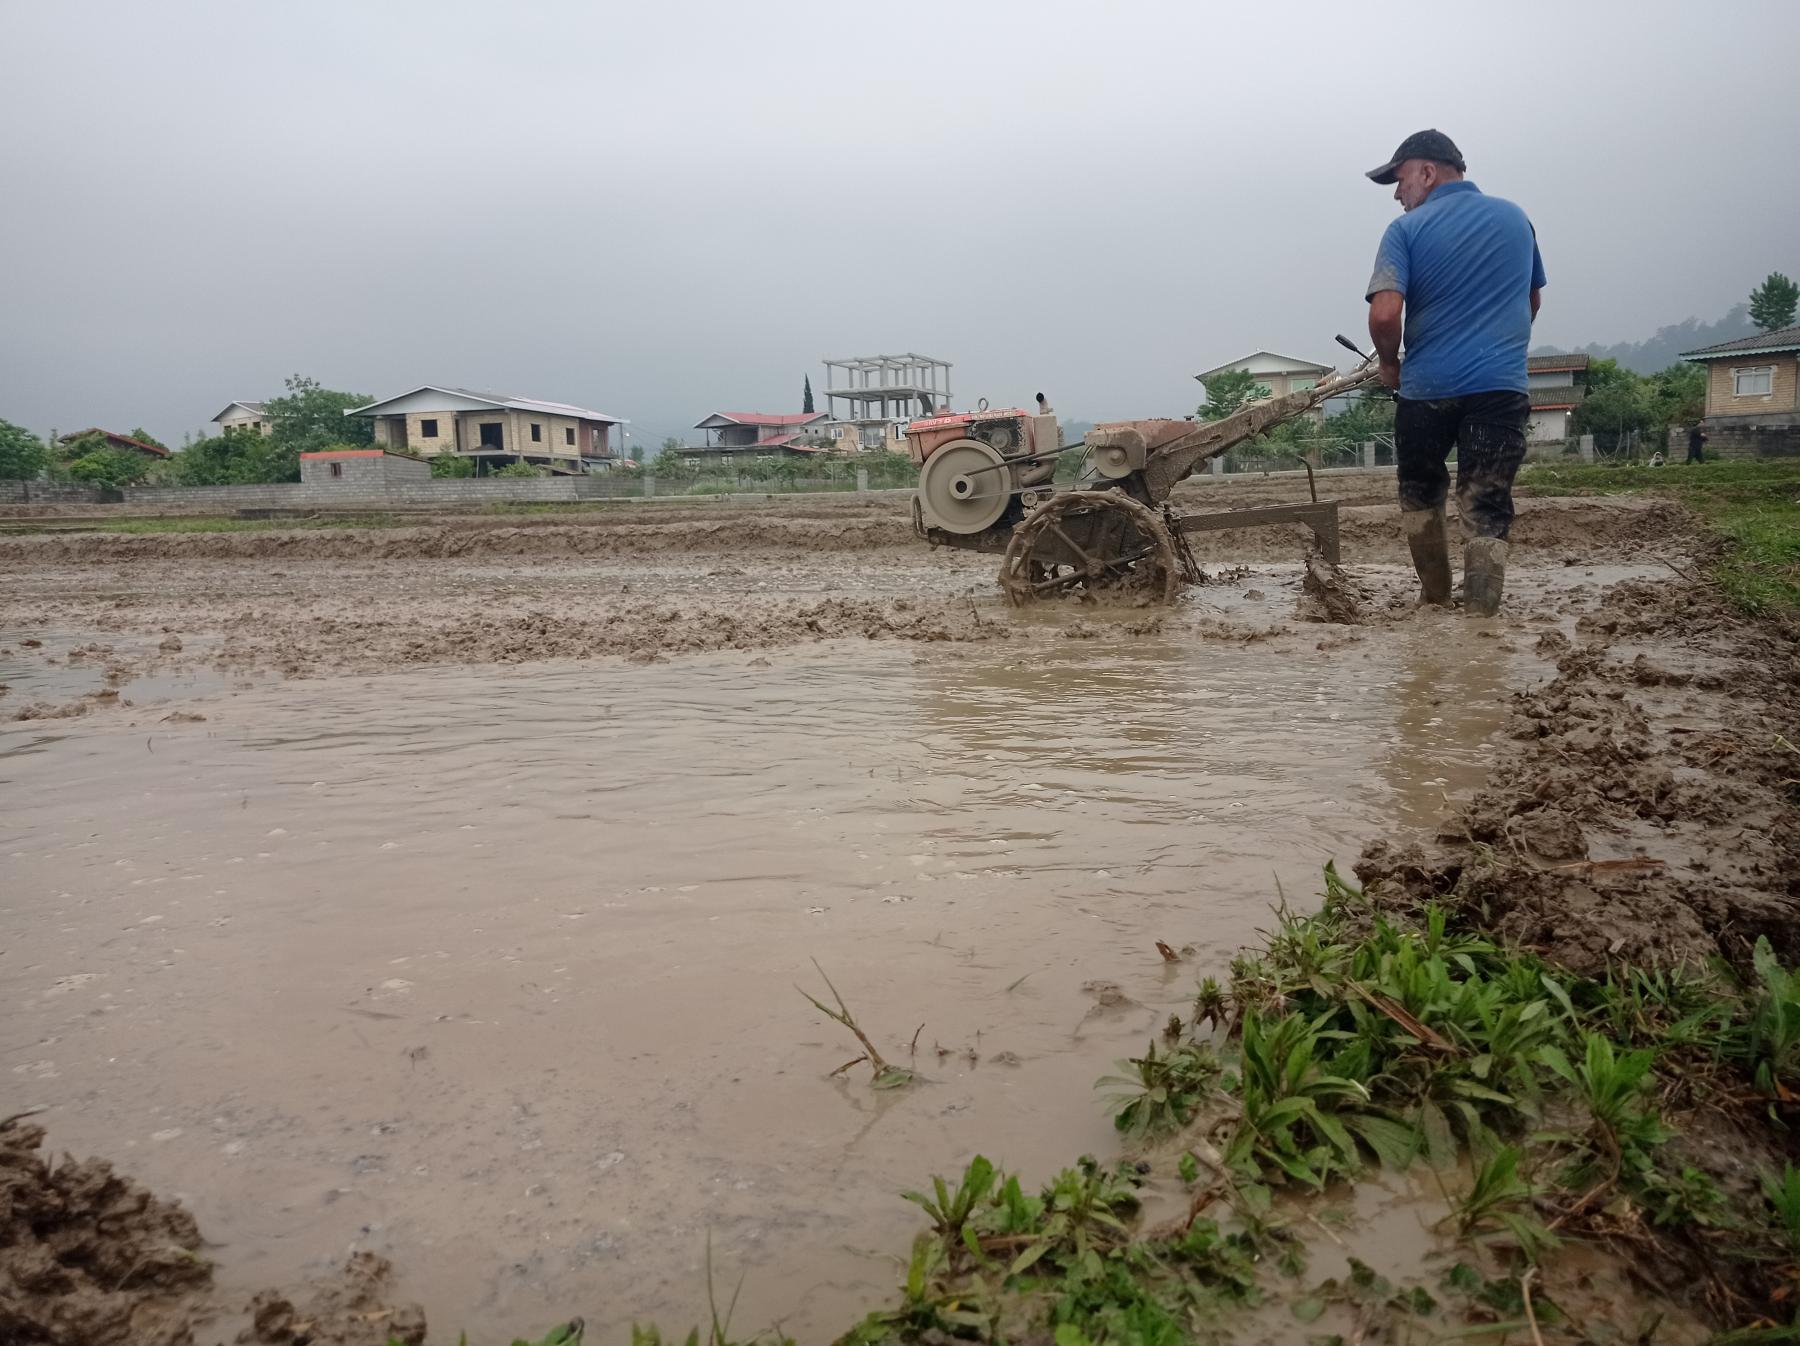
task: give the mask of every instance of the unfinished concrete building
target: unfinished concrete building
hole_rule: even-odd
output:
[[[909,420],[945,409],[951,402],[950,362],[909,352],[824,360],[829,430],[840,443],[852,443],[864,450],[905,451],[904,429]]]

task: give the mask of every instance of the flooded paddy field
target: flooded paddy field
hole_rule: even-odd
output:
[[[1206,540],[1213,579],[1172,611],[1007,610],[992,587],[992,558],[931,555],[883,515],[757,516],[732,539],[678,520],[555,529],[0,540],[0,779],[4,784],[0,1077],[18,1107],[39,1106],[56,1148],[103,1154],[198,1215],[228,1294],[320,1273],[355,1248],[383,1253],[437,1326],[487,1340],[556,1314],[685,1324],[705,1316],[705,1245],[728,1281],[746,1274],[739,1319],[821,1341],[890,1289],[918,1214],[895,1194],[980,1152],[1029,1175],[1117,1145],[1092,1081],[1133,1052],[1287,902],[1310,907],[1325,860],[1348,862],[1371,836],[1427,835],[1479,786],[1513,692],[1553,675],[1552,651],[1618,580],[1667,578],[1674,523],[1655,507],[1527,501],[1507,616],[1489,623],[1413,612],[1390,518],[1349,519],[1345,560],[1366,621],[1307,621],[1294,540],[1272,533]],[[869,1091],[853,1040],[794,990],[825,994],[816,959],[887,1057],[925,1077],[914,1090]]]

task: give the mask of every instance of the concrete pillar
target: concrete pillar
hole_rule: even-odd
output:
[[[1225,467],[1224,458],[1222,455],[1209,460],[1209,470],[1212,476],[1219,476],[1223,475]]]
[[[866,468],[858,467],[855,473],[856,488],[857,493],[865,493],[869,490],[868,481],[868,472]]]
[[[1579,455],[1582,461],[1590,463],[1594,461],[1594,437],[1590,434],[1583,434],[1579,440]]]
[[[647,498],[655,496],[655,479],[653,475],[646,474],[643,479],[643,495]]]
[[[1374,468],[1376,464],[1376,446],[1374,441],[1366,441],[1361,444],[1361,460],[1364,468]]]

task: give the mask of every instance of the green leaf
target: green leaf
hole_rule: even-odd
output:
[[[1199,1169],[1198,1161],[1191,1152],[1183,1152],[1178,1163],[1178,1170],[1181,1180],[1187,1184],[1191,1184],[1197,1180]]]
[[[1405,1124],[1369,1114],[1357,1114],[1346,1119],[1348,1127],[1366,1142],[1384,1167],[1397,1172],[1407,1168],[1417,1152],[1420,1141],[1419,1133]]]
[[[1326,1300],[1316,1295],[1295,1301],[1291,1307],[1292,1314],[1298,1321],[1309,1324],[1317,1320],[1324,1312],[1327,1306]]]
[[[1066,1322],[1058,1325],[1055,1330],[1055,1346],[1088,1346],[1088,1339],[1080,1327],[1075,1324]]]
[[[1419,1127],[1427,1157],[1433,1167],[1442,1168],[1452,1166],[1457,1160],[1458,1148],[1448,1120],[1442,1109],[1435,1103],[1427,1101],[1419,1109]]]
[[[1008,1276],[1018,1275],[1031,1267],[1049,1251],[1052,1246],[1050,1239],[1041,1239],[1031,1244],[1020,1253],[1008,1267]]]

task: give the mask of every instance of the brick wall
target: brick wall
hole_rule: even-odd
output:
[[[1707,417],[1756,415],[1795,411],[1800,390],[1800,361],[1793,353],[1765,354],[1747,352],[1743,356],[1709,361],[1709,383],[1706,406]],[[1733,370],[1772,367],[1772,387],[1769,395],[1742,397],[1735,396]]]

